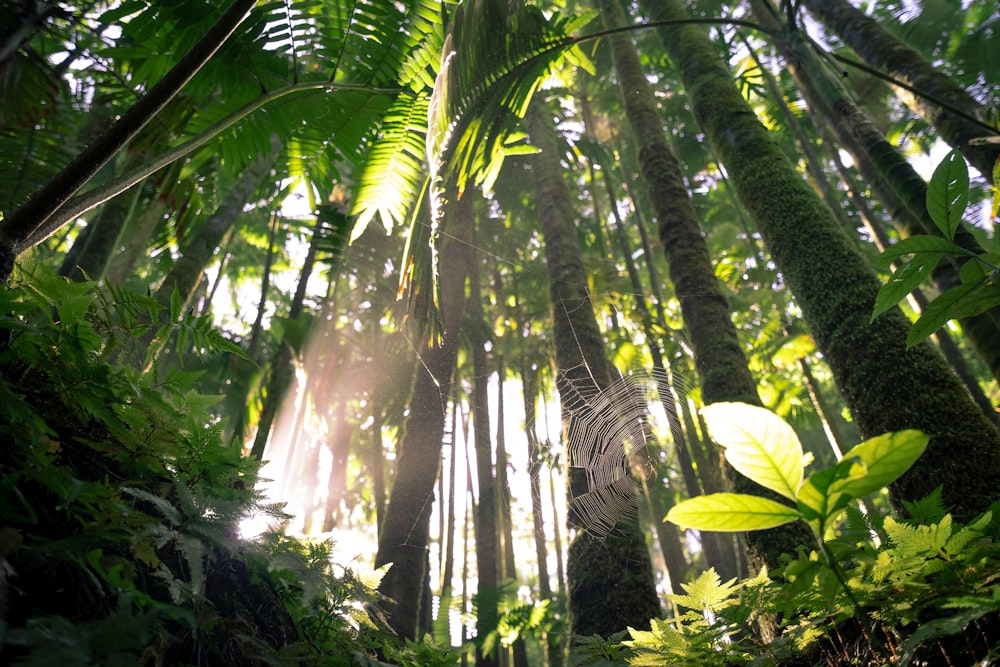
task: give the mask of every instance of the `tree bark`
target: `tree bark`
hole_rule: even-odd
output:
[[[484,340],[473,334],[471,354],[473,365],[472,393],[470,403],[472,414],[479,498],[476,508],[477,526],[476,554],[479,600],[477,611],[477,633],[476,664],[491,667],[497,666],[500,647],[498,643],[488,655],[482,652],[482,640],[497,627],[500,574],[501,563],[499,549],[501,543],[498,522],[497,483],[494,467],[488,391],[489,378],[493,372],[488,363]],[[484,323],[479,265],[476,261],[470,273],[470,286],[466,320],[477,324]],[[474,225],[471,204],[468,208],[470,226]],[[484,327],[477,326],[475,331],[482,331]]]
[[[765,0],[750,0],[754,12],[762,24],[781,33],[775,44],[811,107],[829,122],[839,141],[852,153],[860,169],[884,203],[894,211],[893,219],[901,236],[906,237],[913,234],[942,235],[931,218],[926,206],[927,184],[895,147],[890,144],[803,40],[801,33],[784,27],[777,19],[775,9]],[[965,334],[994,377],[1000,380],[1000,307],[994,307],[978,315],[960,319]],[[960,284],[958,263],[953,259],[945,259],[933,271],[932,280],[941,292]],[[955,242],[973,252],[980,253],[984,250],[963,222],[956,231]]]
[[[568,435],[575,414],[584,404],[585,398],[610,385],[609,367],[590,295],[577,236],[574,212],[559,162],[552,118],[546,107],[539,105],[529,109],[528,125],[532,143],[542,151],[532,158],[532,171],[536,188],[536,207],[544,238],[546,262],[549,275],[558,376],[557,383],[563,412],[563,432]],[[567,570],[571,627],[574,634],[607,636],[629,627],[648,628],[650,619],[660,614],[650,560],[644,538],[634,517],[620,523],[613,534],[604,539],[582,531],[570,546]]]
[[[915,112],[935,127],[943,140],[956,149],[989,181],[993,183],[993,168],[1000,154],[1000,145],[993,143],[971,145],[970,140],[998,135],[984,123],[985,109],[965,89],[954,82],[949,76],[938,70],[920,53],[885,29],[875,20],[843,0],[804,0],[803,4],[815,17],[849,46],[871,66],[913,88],[900,97]],[[979,123],[972,122],[966,115],[972,115]]]
[[[911,324],[897,308],[886,312],[874,322],[870,321],[880,281],[833,216],[774,143],[737,88],[715,46],[698,26],[676,23],[657,28],[665,48],[680,71],[697,120],[721,158],[740,197],[757,224],[767,248],[791,290],[818,345],[829,364],[864,438],[914,427],[934,435],[923,457],[889,489],[895,505],[902,511],[902,500],[918,500],[943,484],[945,502],[952,507],[955,519],[966,521],[988,508],[1000,495],[1000,433],[982,415],[951,370],[928,342],[907,350],[904,342]],[[677,0],[643,0],[641,4],[653,20],[678,22],[690,18]]]
[[[611,38],[613,60],[626,113],[638,151],[640,169],[657,223],[659,235],[692,349],[705,403],[733,401],[762,405],[731,315],[729,305],[716,277],[698,217],[685,184],[679,163],[665,137],[654,97],[633,45],[627,37],[615,36]],[[797,546],[811,543],[811,534],[803,523],[796,522],[768,531],[752,531],[746,536],[751,562],[757,567],[764,565],[773,570],[780,566],[782,554],[794,554]],[[733,472],[727,476],[737,492],[766,496],[787,504],[788,500]],[[624,23],[626,18],[618,0],[604,0],[606,22],[611,25]],[[728,571],[719,573],[725,577],[735,576],[736,562],[721,551],[717,555]],[[715,538],[707,535],[706,544]]]
[[[410,410],[398,448],[396,477],[392,487],[380,536],[375,567],[391,564],[378,589],[387,598],[384,606],[391,626],[401,638],[416,639],[428,547],[430,514],[439,465],[447,403],[459,345],[459,330],[465,299],[465,283],[472,266],[472,249],[462,216],[448,216],[456,220],[457,226],[448,230],[455,238],[445,241],[441,249],[441,266],[447,269],[441,273],[441,304],[444,327],[444,338],[422,349],[410,401]]]

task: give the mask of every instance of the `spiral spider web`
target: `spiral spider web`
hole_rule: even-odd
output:
[[[668,389],[671,383],[668,374],[662,368],[622,376],[605,389],[594,392],[575,391],[575,406],[569,410],[570,424],[567,443],[570,494],[569,518],[572,523],[597,537],[608,537],[620,521],[635,519],[638,509],[638,485],[633,474],[633,462],[641,460],[645,448],[654,443],[653,426],[658,419],[650,409],[650,403],[664,401],[673,406],[675,398],[669,391],[661,396],[661,389]],[[669,424],[672,433],[676,425]]]

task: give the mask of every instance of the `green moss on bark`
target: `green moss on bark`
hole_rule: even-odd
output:
[[[680,70],[699,123],[726,166],[742,202],[753,217],[774,260],[795,297],[864,437],[913,427],[934,435],[924,457],[891,488],[894,501],[917,499],[943,483],[945,499],[959,519],[966,520],[1000,498],[1000,433],[984,418],[944,360],[927,344],[906,352],[905,339],[909,323],[896,308],[869,322],[879,281],[851,239],[770,138],[743,99],[713,45],[698,27],[686,25],[658,29],[668,52]],[[676,0],[644,0],[643,6],[655,20],[683,20],[687,15]]]

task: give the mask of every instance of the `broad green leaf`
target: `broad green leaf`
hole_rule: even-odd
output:
[[[969,191],[969,180],[968,169],[964,159],[957,150],[952,150],[937,167],[928,185],[926,200],[928,211],[937,227],[948,240],[953,240],[968,203]]]
[[[921,234],[912,236],[893,244],[884,250],[875,261],[876,267],[884,269],[889,268],[894,261],[906,255],[913,254],[928,254],[939,257],[943,254],[953,254],[971,256],[972,252],[948,240],[935,236]]]
[[[961,284],[948,290],[929,303],[927,307],[912,327],[907,338],[907,347],[910,348],[919,343],[951,320],[978,315],[995,306],[1000,305],[1000,284],[993,282],[981,282]]]
[[[844,460],[856,459],[866,466],[866,474],[859,477],[850,477],[834,481],[830,486],[830,492],[840,492],[856,499],[884,488],[904,474],[923,453],[931,436],[920,431],[912,429],[881,435],[861,443],[844,454]]]
[[[731,493],[718,493],[696,497],[680,502],[671,508],[664,520],[669,521],[683,528],[727,532],[737,532],[772,528],[801,518],[800,512],[796,509],[769,499],[752,495]]]
[[[725,449],[726,459],[739,472],[754,481],[794,501],[803,477],[803,454],[799,440],[790,426],[776,415],[766,409],[742,403],[715,403],[704,408],[702,412],[713,440]]]

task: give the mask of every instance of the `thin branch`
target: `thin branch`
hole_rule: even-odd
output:
[[[45,185],[0,223],[0,280],[6,280],[13,266],[14,256],[24,248],[25,240],[36,234],[37,230],[105,165],[168,103],[221,47],[255,5],[257,0],[234,0],[233,4],[211,27],[181,60],[93,144],[82,152]]]

